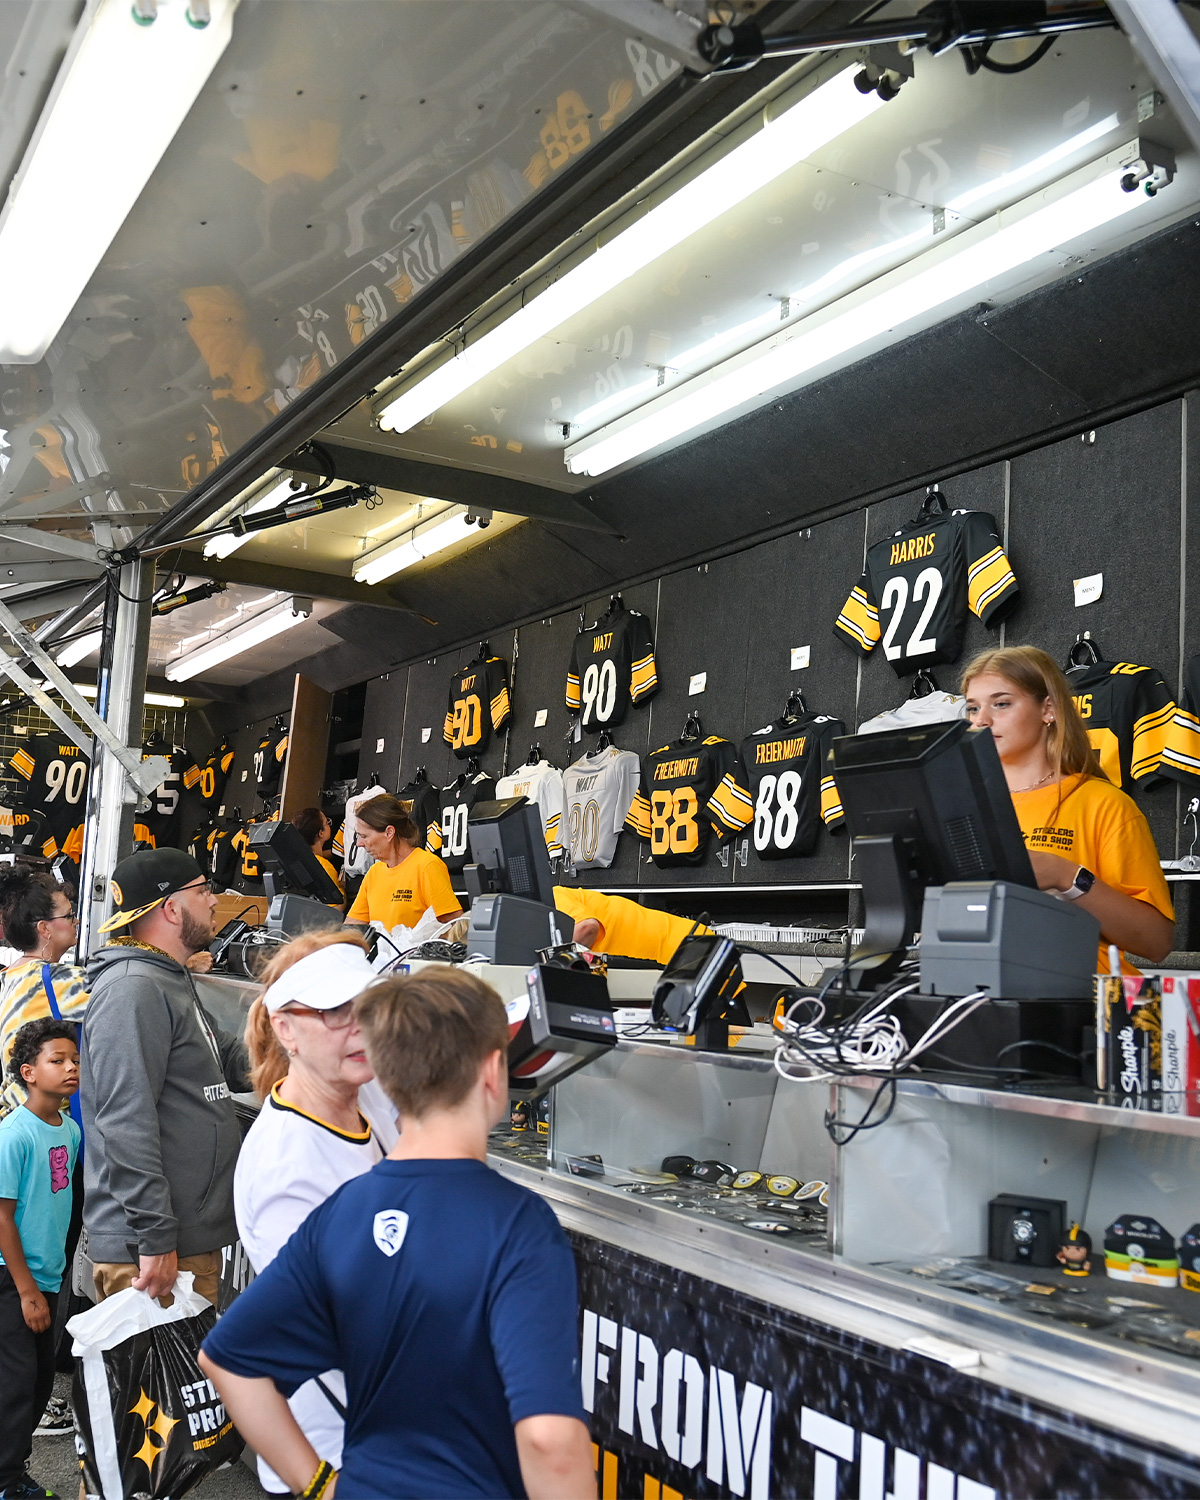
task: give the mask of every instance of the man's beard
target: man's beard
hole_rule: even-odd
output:
[[[207,913],[205,919],[201,921],[194,917],[188,909],[184,908],[181,912],[180,938],[183,944],[192,955],[208,948],[212,942],[215,934],[212,913]]]

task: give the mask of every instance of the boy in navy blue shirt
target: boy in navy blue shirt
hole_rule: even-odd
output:
[[[460,970],[434,969],[373,984],[355,1006],[378,1079],[400,1112],[400,1140],[387,1159],[338,1190],[310,1215],[271,1264],[236,1301],[206,1341],[200,1361],[242,1434],[298,1495],[331,1500],[336,1485],[344,1500],[526,1496],[533,1500],[596,1500],[593,1458],[580,1398],[575,1269],[567,1240],[546,1202],[486,1167],[487,1132],[507,1113],[507,1021],[502,1003],[491,988]],[[284,1399],[301,1384],[333,1367],[346,1373],[347,1410],[342,1470],[336,1474],[303,1436]]]
[[[9,1067],[12,1077],[26,1088],[27,1100],[0,1121],[0,1375],[0,1500],[25,1500],[53,1495],[30,1476],[25,1465],[32,1453],[32,1436],[54,1386],[54,1315],[66,1264],[65,1248],[72,1207],[71,1181],[80,1142],[79,1128],[60,1105],[79,1088],[79,1059],[74,1025],[49,1017],[24,1024],[15,1034]]]

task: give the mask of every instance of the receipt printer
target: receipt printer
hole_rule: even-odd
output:
[[[1029,1000],[1091,999],[1100,932],[1096,919],[1076,904],[1041,891],[1004,881],[953,882],[925,890],[919,949],[921,994],[961,996],[983,990],[996,999]]]

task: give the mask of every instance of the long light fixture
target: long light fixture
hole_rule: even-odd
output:
[[[185,697],[148,691],[143,694],[143,704],[149,707],[180,708],[186,707],[188,701]],[[97,686],[90,684],[74,684],[75,689],[82,697],[95,698],[98,691]],[[53,690],[50,684],[43,683],[48,690]]]
[[[166,667],[165,674],[168,680],[178,682],[194,677],[206,670],[241,654],[311,617],[313,603],[312,599],[290,598],[282,603],[259,614],[172,662]]]
[[[139,197],[228,44],[238,0],[159,0],[157,8],[140,0],[100,0],[81,27],[63,63],[0,219],[0,286],[8,289],[0,305],[0,363],[32,364],[44,356]]]
[[[65,669],[75,666],[101,647],[102,631],[97,629],[70,642],[56,654],[56,663]]]
[[[854,85],[858,63],[844,69],[673,193],[496,326],[385,405],[379,415],[380,426],[399,432],[406,431],[634,274],[883,106],[875,91],[863,95]]]
[[[290,487],[291,474],[280,477],[275,477],[266,489],[239,512],[245,516],[258,514],[280,503],[296,493]],[[240,535],[227,533],[209,538],[203,545],[203,556],[210,558],[227,558],[258,534],[251,532]],[[236,507],[230,514],[238,513]]]
[[[474,532],[476,523],[467,521],[468,512],[465,507],[454,507],[451,512],[444,512],[363,556],[354,566],[353,575],[356,582],[375,584],[465,539]]]
[[[1145,205],[1144,195],[1121,189],[1131,150],[1124,146],[1049,188],[1000,213],[726,361],[569,446],[564,455],[569,471],[596,476],[722,417],[776,389],[791,386],[859,349],[903,333],[905,326],[984,287],[992,279],[1011,272]]]

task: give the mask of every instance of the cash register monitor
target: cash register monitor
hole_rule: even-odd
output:
[[[342,908],[343,894],[336,883],[322,867],[298,829],[288,822],[263,822],[252,825],[248,831],[248,847],[256,853],[267,893],[272,900],[278,895],[295,894],[309,897],[320,903]]]
[[[538,808],[522,796],[495,801],[477,802],[470,812],[467,830],[475,873],[468,878],[468,890],[472,897],[488,893],[518,896],[550,907],[554,905],[553,881],[546,841]],[[480,889],[472,890],[477,881]]]
[[[833,770],[853,845],[855,877],[862,881],[865,911],[865,939],[849,960],[849,988],[872,988],[896,972],[919,928],[925,887],[960,881],[1000,880],[1036,889],[1033,871],[990,729],[972,730],[964,720],[833,740]]]

